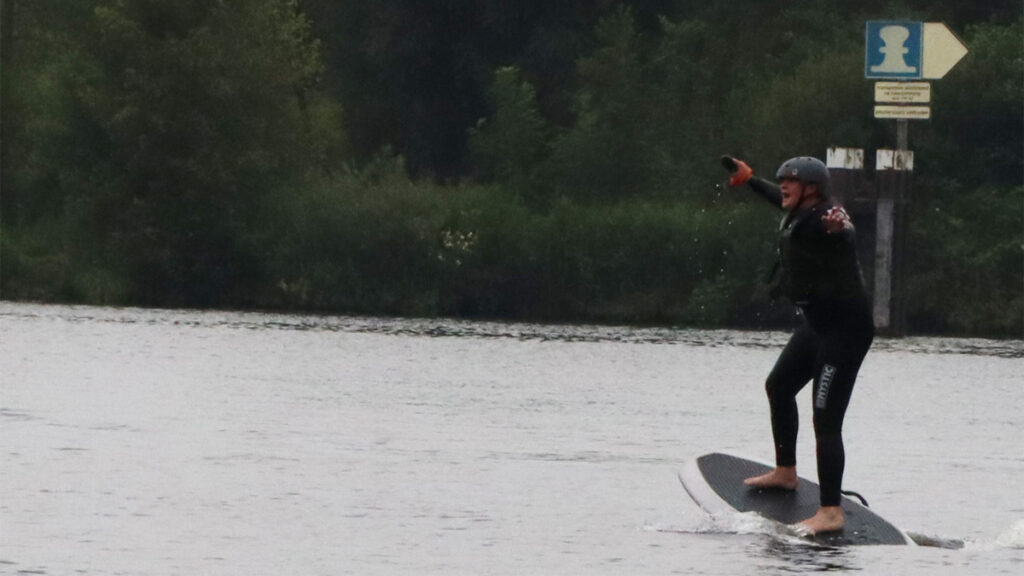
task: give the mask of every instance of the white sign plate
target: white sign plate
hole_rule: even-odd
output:
[[[914,152],[910,150],[877,149],[876,154],[876,170],[881,170],[914,171]]]
[[[930,106],[911,106],[889,105],[876,105],[874,108],[874,118],[880,119],[930,120]]]
[[[930,103],[931,91],[931,85],[926,82],[876,82],[874,87],[875,101],[881,103],[922,104]]]
[[[827,150],[826,163],[826,167],[831,168],[847,169],[858,170],[863,169],[864,155],[864,149],[837,147],[832,147]]]
[[[922,39],[922,49],[923,57],[921,78],[929,79],[941,79],[969,52],[966,46],[944,23],[928,22],[923,24]]]

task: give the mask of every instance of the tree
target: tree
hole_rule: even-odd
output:
[[[1024,159],[1019,152],[1024,148],[1024,111],[1020,104],[1024,88],[1024,50],[1020,44],[1024,33],[1024,21],[1019,16],[1015,23],[990,22],[966,28],[964,38],[971,51],[945,79],[934,84],[934,117],[926,126],[916,127],[912,136],[918,147],[914,202],[910,205],[912,218],[909,243],[911,252],[908,293],[908,320],[923,330],[968,333],[996,333],[1017,337],[1024,335],[1024,262],[1021,257],[1024,232]]]
[[[246,287],[259,277],[259,257],[253,240],[263,232],[261,206],[308,170],[312,160],[322,162],[340,132],[336,115],[314,90],[320,67],[318,46],[294,0],[255,0],[250,2],[212,3],[201,0],[106,0],[95,9],[92,47],[103,72],[103,82],[82,95],[96,124],[103,130],[113,161],[120,169],[116,189],[103,200],[103,212],[116,215],[111,231],[117,247],[131,267],[136,299],[146,303],[168,303],[205,306],[228,301],[245,301]]]
[[[470,130],[470,147],[478,178],[485,180],[493,179],[504,183],[519,194],[536,201],[540,184],[536,179],[536,171],[547,155],[549,126],[537,109],[536,93],[532,85],[520,79],[520,71],[513,67],[504,67],[497,71],[489,93],[493,111],[490,117],[481,119],[476,127]]]
[[[576,94],[575,107],[576,123],[555,141],[552,160],[556,188],[560,192],[577,199],[604,201],[629,197],[649,192],[649,169],[650,137],[640,40],[632,13],[627,7],[621,7],[599,21],[595,34],[601,46],[590,56],[582,59],[577,64],[580,87]]]

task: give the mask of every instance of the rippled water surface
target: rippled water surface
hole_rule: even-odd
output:
[[[762,382],[788,335],[767,333],[68,307],[0,303],[0,574],[325,574],[780,574],[834,571],[868,574],[1024,574],[1024,342],[917,338],[877,341],[862,372],[847,416],[847,486],[865,494],[875,510],[910,532],[965,544],[961,549],[926,547],[823,549],[778,536],[755,518],[706,519],[680,488],[675,471],[690,457],[713,449],[769,458],[771,446]],[[815,476],[808,391],[802,392],[801,473]]]

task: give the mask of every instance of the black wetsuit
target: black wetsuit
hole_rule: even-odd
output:
[[[874,337],[870,300],[865,289],[855,250],[855,233],[851,227],[829,235],[821,219],[834,204],[826,200],[810,208],[787,212],[780,225],[779,264],[774,275],[773,292],[787,297],[799,308],[803,319],[780,355],[766,382],[778,466],[795,466],[798,417],[795,395],[813,379],[814,428],[822,506],[839,506],[845,455],[841,431],[844,417],[859,369]],[[758,178],[751,178],[749,186],[777,207],[781,208],[781,193],[777,185]]]

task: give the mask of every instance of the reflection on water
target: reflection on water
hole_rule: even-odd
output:
[[[778,572],[780,568],[779,562],[788,567],[788,571],[801,573],[820,572],[846,572],[858,569],[849,547],[833,547],[817,545],[812,543],[796,541],[784,538],[770,538],[766,537],[757,548],[751,545],[755,552],[770,563],[761,565],[762,573],[771,573]]]
[[[103,322],[206,327],[224,327],[237,329],[345,332],[411,336],[496,339],[531,341],[678,344],[703,347],[781,348],[789,337],[788,332],[732,330],[706,330],[689,328],[610,326],[578,324],[536,324],[532,323],[425,318],[394,318],[242,312],[208,312],[115,308],[13,305],[0,302],[0,318],[51,318],[74,322]],[[970,338],[908,337],[899,339],[877,338],[872,346],[874,350],[931,354],[960,354],[1024,359],[1024,340],[999,340]]]

